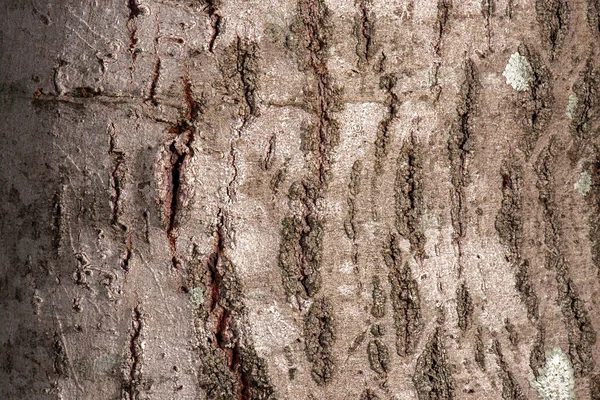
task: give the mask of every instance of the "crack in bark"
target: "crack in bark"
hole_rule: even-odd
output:
[[[371,315],[376,318],[383,318],[385,315],[385,306],[387,298],[379,276],[373,274],[372,281],[372,287],[373,285],[372,293],[372,300]]]
[[[357,39],[357,43],[355,49],[356,54],[359,60],[359,68],[363,64],[369,64],[372,56],[376,52],[373,45],[374,25],[372,20],[374,16],[369,7],[371,4],[370,0],[357,0],[357,5],[359,14],[355,19],[354,33]]]
[[[474,147],[473,128],[473,117],[477,111],[477,103],[480,87],[478,73],[474,63],[469,58],[465,63],[465,79],[460,90],[460,102],[457,108],[457,117],[453,123],[448,141],[448,149],[452,187],[451,194],[451,218],[453,229],[453,239],[457,249],[458,267],[459,277],[462,273],[462,242],[466,235],[467,209],[465,188],[469,184],[468,167],[468,158]]]
[[[441,57],[441,46],[443,35],[447,32],[450,13],[453,7],[452,0],[438,0],[437,5],[437,16],[435,26],[437,37],[434,44],[434,48],[435,54],[439,57]]]
[[[494,342],[494,351],[496,355],[498,365],[500,369],[499,375],[502,381],[502,400],[527,400],[519,384],[515,379],[506,362],[502,353],[500,342],[496,339]]]
[[[303,299],[308,299],[316,295],[321,286],[321,278],[320,271],[322,256],[323,224],[316,212],[316,198],[318,190],[317,186],[306,181],[297,181],[290,186],[290,199],[300,203],[302,210],[301,214],[285,218],[282,222],[282,229],[279,256],[279,265],[282,270],[284,289],[289,300],[294,296],[298,302]]]
[[[349,193],[346,201],[348,206],[348,214],[344,223],[344,229],[347,237],[352,240],[353,250],[352,258],[354,264],[358,264],[358,253],[357,230],[358,226],[356,221],[357,207],[356,203],[357,197],[360,192],[360,177],[362,169],[362,162],[358,160],[354,162],[350,176],[350,180],[348,185]]]
[[[545,330],[544,326],[540,324],[537,337],[532,347],[529,359],[529,364],[532,371],[535,377],[537,377],[539,373],[540,368],[544,367],[546,363],[545,350]]]
[[[577,102],[575,108],[571,113],[572,120],[570,128],[574,141],[573,147],[570,151],[570,159],[574,165],[584,152],[586,146],[592,139],[600,134],[598,123],[600,119],[600,101],[598,100],[600,93],[600,73],[598,69],[594,67],[594,60],[590,57],[586,62],[585,70],[581,72],[578,80],[573,86],[573,92],[576,96]]]
[[[411,270],[408,263],[402,261],[401,251],[399,246],[398,239],[395,235],[391,235],[389,242],[388,247],[384,253],[384,259],[389,271],[388,277],[391,287],[390,297],[394,314],[394,322],[396,330],[396,346],[397,354],[403,357],[413,354],[420,339],[423,326],[420,305],[420,298],[418,285],[415,279],[413,279]]]
[[[383,89],[387,95],[386,108],[387,106],[386,114],[379,124],[377,134],[377,138],[375,142],[375,171],[377,175],[381,175],[383,171],[383,164],[388,154],[389,150],[388,148],[391,140],[391,125],[397,115],[400,104],[398,97],[394,92],[397,81],[397,79],[394,74],[388,74],[380,77],[379,87],[382,91]]]
[[[424,246],[425,246],[426,238],[421,228],[421,220],[423,209],[422,162],[422,155],[413,131],[411,132],[410,140],[403,144],[397,162],[398,168],[397,168],[394,188],[395,196],[395,212],[396,216],[395,221],[397,231],[400,235],[409,240],[411,249],[417,261],[422,262],[427,256]]]
[[[477,364],[481,370],[481,371],[485,372],[486,371],[485,348],[483,340],[483,329],[478,325],[475,340],[475,346],[474,359]]]
[[[413,380],[417,394],[419,400],[452,400],[454,397],[454,386],[449,363],[447,359],[442,328],[436,327],[429,339],[424,349],[417,359]]]
[[[328,39],[331,28],[329,25],[330,13],[323,0],[299,0],[298,5],[298,21],[295,25],[302,25],[297,28],[304,41],[304,46],[301,50],[305,56],[305,63],[314,78],[316,86],[315,95],[313,106],[316,116],[316,123],[313,129],[316,151],[316,170],[319,183],[322,189],[327,184],[331,159],[331,150],[339,142],[339,126],[332,113],[341,109],[343,105],[338,98],[340,90],[334,87],[327,67]]]
[[[257,43],[244,41],[238,36],[236,41],[237,49],[237,70],[243,89],[243,95],[248,111],[244,113],[242,129],[246,125],[250,117],[257,115],[256,97],[255,93],[257,88],[257,67],[256,63],[257,53]]]
[[[191,83],[186,72],[183,78],[184,100],[186,104],[186,114],[185,119],[179,120],[176,125],[172,126],[169,130],[169,134],[176,136],[168,146],[168,155],[169,159],[165,167],[167,178],[167,195],[164,201],[165,214],[164,216],[166,228],[165,229],[172,258],[172,266],[177,269],[180,263],[177,254],[177,249],[176,242],[179,219],[179,215],[183,208],[182,200],[189,194],[185,191],[185,186],[183,182],[185,167],[188,161],[194,154],[192,146],[195,139],[196,129],[194,125],[200,111],[200,104],[194,99],[191,87]]]
[[[123,400],[138,400],[142,383],[143,340],[143,333],[145,326],[143,313],[140,303],[132,311],[131,330],[129,336],[128,358],[125,364],[125,374],[121,389]]]
[[[529,261],[522,258],[523,229],[522,212],[523,205],[522,192],[523,169],[515,162],[507,161],[500,171],[502,178],[502,200],[501,207],[495,219],[495,228],[498,233],[501,244],[507,249],[506,259],[515,271],[515,286],[520,296],[521,300],[525,303],[529,320],[533,322],[538,320],[539,316],[538,306],[539,302],[529,275]]]
[[[556,57],[556,53],[566,33],[570,16],[570,8],[568,3],[562,0],[536,0],[535,6],[537,18],[540,28],[542,40],[546,42],[550,49],[550,57],[553,61]]]
[[[209,53],[213,53],[215,44],[217,38],[220,34],[222,16],[218,13],[217,8],[219,4],[219,0],[204,0],[205,5],[204,10],[207,14],[211,22],[211,27],[212,31],[208,46]]]
[[[135,62],[138,52],[136,48],[135,48],[138,42],[137,33],[137,26],[135,21],[138,16],[142,14],[142,10],[140,9],[139,5],[136,0],[127,0],[127,5],[129,10],[129,14],[126,23],[127,28],[129,32],[130,38],[130,42],[128,50],[131,54],[132,62]]]
[[[160,30],[160,26],[158,20],[158,12],[155,17],[156,32],[154,36],[153,47],[155,59],[148,95],[145,100],[150,101],[152,105],[157,106],[158,102],[156,98],[157,92],[158,82],[160,78],[161,68],[161,59],[158,53],[159,46]]]
[[[462,282],[458,288],[456,294],[457,300],[457,304],[456,308],[458,316],[458,326],[463,332],[467,331],[470,326],[472,322],[472,315],[474,310],[473,301],[465,283],[466,282]]]
[[[388,349],[384,342],[378,339],[374,339],[369,342],[367,348],[367,352],[370,368],[379,375],[386,376],[388,371],[390,370],[390,357]]]
[[[53,245],[58,255],[60,255],[62,247],[62,242],[67,233],[67,223],[66,219],[68,215],[66,211],[64,196],[66,188],[62,183],[60,189],[55,192],[52,202],[52,229],[54,233],[53,238]]]
[[[593,158],[591,162],[584,164],[583,171],[587,171],[591,177],[591,189],[587,196],[587,203],[592,211],[589,215],[588,221],[589,229],[589,239],[591,247],[592,263],[597,269],[597,276],[600,280],[600,149],[596,146],[594,146],[593,153]]]
[[[568,333],[569,349],[569,354],[576,376],[586,376],[594,370],[593,350],[597,337],[584,303],[579,297],[570,275],[568,264],[562,250],[562,237],[561,226],[555,197],[553,176],[551,166],[555,164],[553,149],[553,141],[540,154],[536,163],[535,168],[538,177],[537,186],[539,193],[539,201],[543,208],[543,215],[545,227],[545,235],[544,242],[547,248],[546,261],[546,268],[555,270],[558,294],[558,299]]]
[[[111,177],[111,184],[113,191],[111,198],[111,205],[112,209],[111,224],[122,232],[126,232],[129,228],[121,222],[120,218],[123,212],[120,205],[122,196],[123,187],[125,176],[125,152],[117,149],[116,144],[116,138],[114,125],[109,126],[109,154],[112,156],[114,165],[110,175]]]
[[[202,364],[199,374],[200,385],[209,398],[227,400],[231,399],[250,400],[274,399],[274,390],[269,381],[266,364],[256,353],[252,345],[245,340],[242,335],[245,322],[245,307],[243,303],[243,290],[241,281],[237,274],[236,269],[227,256],[225,247],[226,231],[225,214],[220,208],[217,217],[213,250],[208,256],[204,267],[195,261],[200,256],[195,245],[188,275],[189,284],[196,288],[205,287],[206,299],[202,304],[197,304],[197,315],[196,324],[202,324],[205,330],[199,348]]]
[[[547,67],[543,64],[542,59],[530,46],[519,46],[519,53],[528,59],[533,71],[533,78],[530,84],[530,90],[525,92],[520,96],[521,108],[521,117],[525,126],[525,135],[521,142],[521,146],[527,158],[531,155],[536,145],[538,138],[544,131],[550,120],[553,109],[554,97],[552,91],[552,78],[550,72]]]
[[[304,327],[305,349],[306,355],[312,366],[311,371],[311,375],[314,381],[319,385],[325,385],[332,381],[335,363],[333,357],[333,347],[336,339],[332,305],[327,298],[323,297],[314,301],[304,319]]]
[[[492,18],[495,11],[495,0],[481,0],[481,9],[482,15],[485,21],[486,34],[487,38],[487,43],[488,51],[492,51],[491,41],[492,37]]]
[[[239,137],[244,129],[253,117],[257,116],[259,112],[257,101],[259,58],[258,45],[256,42],[242,38],[238,35],[234,41],[225,49],[223,61],[220,63],[219,67],[223,76],[225,88],[229,97],[239,106],[239,110],[235,110],[235,117],[240,116],[242,122],[240,127],[236,129]]]

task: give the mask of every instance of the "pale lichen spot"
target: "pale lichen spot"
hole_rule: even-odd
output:
[[[574,185],[575,190],[576,190],[583,196],[587,195],[587,194],[591,189],[592,180],[591,182],[591,176],[587,171],[582,171],[578,180]]]
[[[516,91],[524,91],[529,89],[529,85],[533,78],[533,70],[527,58],[516,52],[511,55],[503,73],[503,75],[506,79],[506,83],[512,86]]]
[[[192,303],[195,307],[198,307],[202,305],[204,301],[204,294],[202,288],[198,287],[195,287],[190,290],[190,299]]]
[[[574,371],[569,357],[558,348],[555,348],[546,352],[546,362],[545,366],[539,369],[537,379],[531,382],[531,386],[538,391],[541,397],[545,400],[574,400]]]
[[[569,96],[569,100],[566,109],[566,114],[569,119],[573,119],[574,118],[574,114],[578,103],[578,99],[577,96],[573,94]]]

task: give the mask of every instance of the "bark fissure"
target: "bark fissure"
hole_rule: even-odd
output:
[[[521,117],[523,118],[524,130],[525,135],[521,141],[521,146],[527,159],[532,154],[539,137],[544,131],[548,124],[552,115],[553,109],[554,98],[552,90],[552,77],[547,67],[543,64],[542,59],[530,46],[520,46],[519,53],[527,58],[531,66],[532,72],[532,79],[529,85],[529,90],[522,95],[520,100],[521,104]]]
[[[467,60],[465,66],[465,79],[460,90],[460,102],[457,108],[458,115],[452,125],[448,145],[452,189],[451,190],[451,218],[453,229],[453,239],[457,249],[458,270],[460,276],[462,273],[462,267],[463,241],[466,235],[467,210],[466,187],[469,183],[468,161],[474,146],[473,117],[477,110],[477,101],[480,88],[478,73],[472,60]]]
[[[396,77],[392,74],[381,76],[379,85],[380,89],[384,91],[387,96],[386,105],[386,113],[381,121],[380,121],[377,132],[377,138],[375,144],[375,171],[379,176],[383,171],[383,165],[388,154],[391,140],[391,130],[392,124],[397,115],[400,103],[397,95],[394,91],[397,81]]]
[[[185,185],[184,178],[185,171],[188,161],[194,154],[192,146],[195,139],[196,129],[194,125],[200,110],[200,105],[194,98],[192,93],[191,84],[186,72],[183,78],[184,99],[186,106],[186,113],[185,118],[178,121],[176,125],[172,126],[169,130],[169,134],[175,136],[168,146],[167,150],[168,158],[165,168],[167,175],[167,195],[164,201],[164,216],[166,228],[165,229],[171,253],[173,267],[177,269],[180,263],[177,254],[177,246],[176,241],[180,214],[183,209],[183,201],[188,195]]]
[[[137,0],[127,0],[127,6],[129,10],[128,19],[127,17],[126,25],[129,32],[130,40],[129,46],[128,50],[131,55],[132,62],[135,62],[138,52],[136,46],[138,42],[137,33],[137,26],[135,21],[138,16],[142,14],[142,11],[139,6]]]
[[[453,6],[452,4],[452,0],[438,0],[437,5],[437,17],[435,25],[436,27],[436,37],[434,45],[434,49],[436,56],[441,57],[442,40],[448,29],[448,24],[451,10]]]
[[[189,284],[197,290],[204,287],[206,301],[197,305],[195,322],[199,331],[200,341],[199,350],[201,361],[199,376],[200,387],[206,392],[208,398],[222,400],[238,399],[243,400],[251,400],[274,399],[274,390],[269,380],[266,363],[257,354],[248,338],[246,309],[243,300],[243,287],[235,267],[226,254],[226,241],[227,237],[225,215],[223,211],[219,210],[216,223],[213,250],[208,256],[203,269],[201,262],[194,261],[200,257],[196,248],[194,251],[188,275]]]
[[[557,51],[567,31],[570,14],[570,9],[568,3],[562,0],[536,0],[535,7],[542,38],[546,43],[550,50],[550,55],[553,61],[556,57]]]
[[[502,382],[502,399],[505,400],[527,400],[526,399],[520,386],[515,379],[513,374],[510,370],[508,365],[504,358],[499,340],[495,340],[493,349],[496,355],[497,363],[500,368],[499,375]]]
[[[219,1],[217,0],[204,0],[205,5],[204,10],[209,17],[212,30],[208,45],[208,49],[210,53],[214,53],[214,47],[217,39],[221,32],[221,28],[222,18],[217,9]]]
[[[358,16],[356,17],[354,30],[357,40],[355,51],[359,61],[359,66],[370,63],[371,58],[374,53],[373,39],[374,31],[373,13],[369,10],[370,0],[357,0]]]
[[[397,237],[392,235],[384,256],[386,264],[389,270],[388,276],[391,287],[390,297],[394,316],[394,320],[396,331],[396,349],[399,356],[407,356],[413,354],[420,338],[423,325],[421,313],[419,291],[417,283],[413,277],[408,262],[403,262],[400,248]]]
[[[586,61],[585,68],[580,77],[573,87],[573,92],[575,96],[576,104],[574,108],[569,114],[572,119],[570,128],[574,139],[574,146],[570,153],[571,160],[575,163],[584,152],[586,146],[592,139],[600,134],[600,130],[597,123],[600,118],[600,101],[598,101],[600,90],[600,74],[597,68],[594,68],[594,62],[591,58]]]
[[[129,335],[128,358],[125,364],[125,376],[122,385],[122,397],[127,400],[136,400],[139,398],[142,381],[143,344],[143,332],[145,329],[145,325],[142,307],[138,304],[132,311],[131,329]]]
[[[458,316],[458,324],[459,328],[463,331],[467,331],[470,326],[472,322],[472,315],[474,310],[473,301],[465,283],[464,282],[459,285],[456,294],[457,300],[457,304],[456,308]]]
[[[308,182],[296,181],[290,188],[290,199],[299,203],[302,212],[294,216],[284,218],[279,254],[279,265],[282,271],[284,288],[289,300],[294,296],[301,306],[301,301],[313,297],[321,289],[321,278],[320,271],[322,255],[323,230],[322,221],[316,212],[315,205],[318,188]]]
[[[434,332],[431,335],[424,349],[417,359],[413,380],[417,394],[419,400],[452,400],[454,397],[454,385],[444,343],[444,335],[441,327],[436,327]]]
[[[352,241],[353,249],[352,257],[354,264],[358,264],[358,258],[359,254],[358,249],[358,230],[357,232],[358,225],[356,220],[357,212],[357,197],[360,193],[360,189],[362,166],[362,162],[358,160],[354,162],[350,176],[350,180],[348,186],[349,191],[347,199],[348,211],[346,219],[344,222],[344,229],[347,237]]]
[[[113,191],[111,198],[111,205],[112,209],[111,224],[122,232],[126,232],[128,228],[120,219],[123,212],[121,205],[122,195],[125,176],[125,152],[117,149],[116,144],[116,138],[114,126],[109,127],[109,153],[113,159],[113,167],[110,174],[111,178],[111,184]]]
[[[400,235],[409,240],[411,249],[416,259],[421,262],[426,258],[425,247],[426,238],[421,228],[421,220],[424,206],[423,201],[422,170],[422,157],[420,149],[415,137],[414,132],[411,132],[410,140],[404,143],[401,149],[397,162],[397,167],[394,191],[395,199],[396,229]]]
[[[333,346],[336,338],[335,333],[335,328],[333,316],[333,308],[328,298],[322,297],[314,301],[304,319],[304,327],[305,349],[306,355],[312,366],[311,371],[311,375],[316,384],[323,385],[327,384],[332,380],[335,362],[333,356]]]
[[[495,11],[495,0],[481,0],[481,10],[485,23],[487,42],[488,51],[492,51],[492,47],[491,43],[492,39],[492,18]]]
[[[589,317],[584,302],[580,299],[570,274],[570,269],[562,248],[562,236],[561,225],[554,190],[554,179],[551,166],[554,165],[553,142],[541,152],[535,166],[538,180],[536,185],[539,193],[538,199],[543,209],[543,215],[545,226],[544,242],[547,248],[546,257],[546,268],[555,271],[558,294],[558,300],[568,333],[569,353],[576,376],[587,376],[594,369],[593,349],[596,342],[597,336]]]
[[[507,250],[506,259],[514,270],[515,286],[522,300],[526,306],[528,318],[533,322],[538,320],[539,316],[538,305],[539,301],[530,278],[529,269],[529,261],[522,258],[523,228],[522,214],[523,210],[522,188],[523,168],[515,162],[506,162],[500,172],[502,179],[502,200],[501,207],[495,219],[495,227],[501,243]]]

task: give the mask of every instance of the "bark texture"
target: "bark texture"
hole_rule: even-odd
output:
[[[230,0],[0,0],[0,134],[2,143],[0,177],[0,305],[5,319],[0,330],[0,399],[223,399],[440,399],[542,400],[540,388],[553,376],[548,358],[563,366],[564,378],[575,383],[545,400],[600,400],[600,15],[599,0],[284,0],[280,1]]]

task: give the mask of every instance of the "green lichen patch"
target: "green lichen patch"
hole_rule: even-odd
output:
[[[191,289],[189,293],[191,302],[194,307],[200,307],[204,302],[204,296],[203,289],[200,287],[195,287]]]
[[[582,196],[586,196],[589,191],[591,190],[592,182],[591,175],[586,171],[582,171],[579,178],[577,181],[574,185],[574,189],[578,191]]]
[[[506,79],[506,83],[518,91],[523,91],[528,90],[533,79],[533,70],[527,58],[523,56],[518,52],[514,52],[510,57],[503,73],[503,75]]]
[[[573,94],[569,96],[568,104],[567,105],[565,114],[569,119],[573,120],[575,116],[575,110],[577,109],[578,101],[578,97]]]
[[[569,357],[558,348],[555,348],[546,352],[546,363],[544,367],[540,369],[537,378],[531,382],[531,386],[538,390],[539,394],[546,400],[574,400],[574,371]]]

